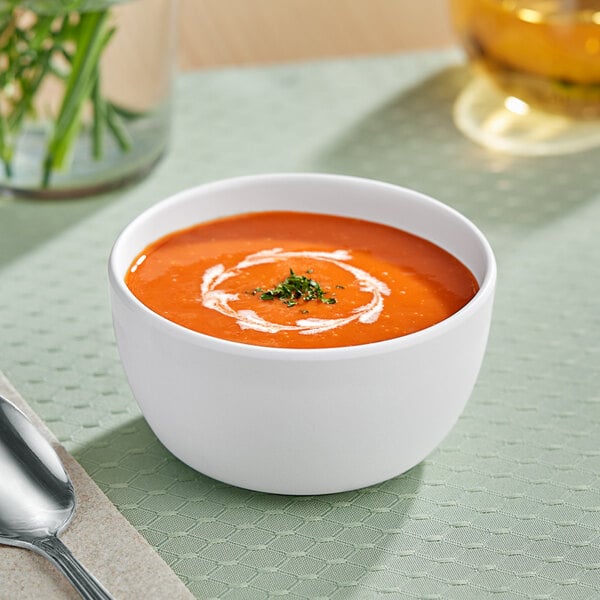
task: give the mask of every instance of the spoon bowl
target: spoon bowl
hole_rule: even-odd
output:
[[[112,596],[104,588],[74,557],[58,536],[68,525],[75,513],[76,501],[73,485],[58,456],[50,444],[25,415],[9,401],[0,396],[0,467],[2,474],[0,481],[0,543],[20,547],[34,551],[50,560],[68,579],[82,597],[91,600],[111,600]]]

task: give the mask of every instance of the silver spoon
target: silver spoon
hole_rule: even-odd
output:
[[[49,559],[67,578],[85,600],[112,600],[112,596],[104,588],[71,553],[58,537],[69,523],[75,512],[76,503],[73,485],[58,456],[50,444],[22,412],[0,395],[0,543],[16,546],[34,551]]]

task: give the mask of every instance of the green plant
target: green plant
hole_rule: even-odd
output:
[[[61,82],[62,95],[59,106],[50,128],[43,162],[41,187],[49,187],[53,171],[68,169],[74,143],[84,124],[84,107],[91,106],[92,153],[95,159],[102,159],[105,133],[109,131],[123,151],[129,150],[130,140],[123,122],[125,118],[133,117],[106,99],[102,92],[100,73],[100,60],[115,31],[111,21],[110,2],[50,0],[30,2],[18,2],[14,0],[0,0],[0,156],[7,179],[12,176],[15,149],[27,119],[36,119],[36,98],[46,80],[55,78]]]

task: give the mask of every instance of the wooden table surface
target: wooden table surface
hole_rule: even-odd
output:
[[[445,47],[455,42],[449,16],[448,0],[425,0],[418,2],[406,0],[228,0],[179,0],[179,64],[185,70],[219,65],[280,62],[326,57],[392,53],[409,49]]]

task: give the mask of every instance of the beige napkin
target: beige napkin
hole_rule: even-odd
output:
[[[58,453],[73,482],[78,502],[76,515],[61,537],[76,557],[86,566],[116,599],[139,600],[155,599],[178,600],[194,598],[181,581],[155,551],[118,511],[77,462],[68,453],[33,412],[0,371],[0,394],[20,408],[44,434]],[[31,551],[0,545],[0,600],[49,600],[76,599],[80,597],[65,579],[47,560]]]

